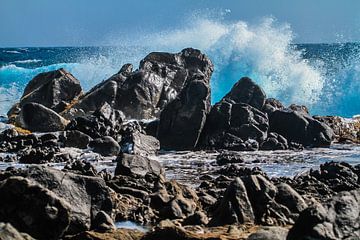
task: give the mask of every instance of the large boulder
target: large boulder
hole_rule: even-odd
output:
[[[99,177],[93,177],[76,174],[69,172],[65,172],[52,168],[41,166],[31,166],[31,167],[13,172],[9,172],[10,175],[24,177],[29,180],[52,192],[54,196],[68,203],[68,208],[70,221],[67,229],[66,234],[73,234],[90,229],[92,222],[99,211],[103,211],[111,215],[112,207],[112,202],[109,189],[103,179]],[[7,194],[1,194],[1,199]],[[35,216],[39,213],[33,212],[32,214]],[[32,207],[29,204],[29,212]],[[20,194],[18,199],[22,198]],[[17,188],[14,187],[15,192]],[[51,214],[51,208],[49,210]]]
[[[53,71],[41,73],[34,77],[27,85],[22,96],[19,104],[14,106],[8,113],[9,118],[13,114],[15,114],[19,111],[18,107],[22,107],[24,104],[32,102],[41,104],[57,112],[63,111],[68,105],[73,103],[82,93],[82,89],[79,81],[72,74],[65,70],[66,69],[61,68]]]
[[[25,233],[21,233],[16,229],[9,223],[0,223],[0,239],[9,240],[36,240],[29,235]]]
[[[106,136],[104,137],[95,139],[89,143],[89,147],[92,148],[93,151],[100,154],[104,156],[117,156],[120,152],[121,149],[119,143],[115,141],[112,137],[108,136]]]
[[[210,98],[210,79],[205,75],[200,72],[187,80],[184,87],[178,96],[163,109],[160,116],[160,122],[158,132],[158,137],[160,141],[162,149],[173,150],[179,150],[194,149],[198,142],[202,130],[205,124],[207,114],[209,113],[211,105]]]
[[[70,221],[70,204],[59,197],[53,192],[36,183],[37,182],[21,177],[10,177],[0,183],[0,221],[5,222],[9,222],[21,232],[25,232],[38,239],[58,239],[62,237],[68,228]]]
[[[331,199],[324,205],[316,204],[304,210],[299,217],[292,229],[290,229],[287,239],[289,240],[312,239],[360,239],[360,189],[347,192],[345,191],[338,194]]]
[[[144,156],[138,155],[132,155],[124,153],[120,155],[119,155],[117,159],[117,165],[115,171],[115,175],[135,176],[139,176],[143,177],[147,174],[161,175],[165,172],[164,171],[160,163],[155,160],[152,160]]]
[[[17,119],[17,125],[25,129],[36,132],[48,132],[59,131],[64,130],[68,122],[67,120],[62,117],[54,111],[40,104],[36,103],[27,103],[22,106],[21,111]]]
[[[265,103],[266,96],[263,90],[255,83],[250,78],[246,77],[242,77],[232,88],[229,93],[226,94],[224,98],[225,99],[231,100],[237,103],[244,103],[248,104],[253,107],[259,109],[257,110],[262,110],[263,107]]]
[[[88,92],[73,108],[82,109],[86,112],[98,109],[104,102],[108,102],[113,108],[121,110],[129,118],[143,119],[158,116],[165,105],[175,98],[189,79],[193,79],[195,74],[199,71],[204,74],[206,79],[210,79],[213,68],[211,61],[203,54],[198,50],[189,48],[183,50],[179,53],[174,54],[161,52],[157,52],[151,53],[142,60],[138,70],[131,72],[133,66],[127,65],[123,66],[121,71],[98,85]]]
[[[247,104],[243,103],[236,103],[227,100],[223,100],[213,106],[207,118],[205,126],[203,130],[199,146],[202,148],[208,148],[236,150],[250,150],[254,148],[252,141],[255,141],[256,149],[259,147],[259,143],[263,142],[267,137],[267,133],[269,126],[267,114],[266,114]]]
[[[272,113],[269,117],[270,125],[270,131],[275,132],[282,135],[289,141],[300,143],[306,146],[318,147],[330,145],[333,137],[333,132],[331,128],[325,124],[313,118],[304,111],[293,110],[289,109],[285,109],[283,110],[277,110]]]
[[[233,182],[231,182],[229,186],[225,192],[223,197],[209,224],[212,226],[220,226],[230,224],[254,224],[255,219],[251,204],[248,198],[246,190],[244,184],[240,178],[236,178]]]

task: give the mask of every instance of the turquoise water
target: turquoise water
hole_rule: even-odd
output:
[[[241,76],[250,76],[264,89],[268,96],[277,98],[287,105],[294,103],[307,105],[310,109],[312,114],[331,115],[337,115],[349,117],[360,113],[360,43],[330,44],[293,44],[293,31],[286,25],[279,25],[270,18],[256,25],[251,25],[241,21],[230,23],[224,23],[215,19],[198,19],[187,25],[173,31],[150,34],[127,42],[119,42],[115,40],[112,47],[19,48],[0,48],[0,115],[4,115],[12,104],[18,100],[28,81],[40,72],[52,70],[63,67],[72,72],[81,82],[84,89],[88,90],[97,83],[117,72],[124,63],[133,63],[136,69],[140,60],[152,51],[164,51],[177,52],[186,47],[196,47],[207,53],[214,63],[215,69],[211,82],[212,86],[212,103],[218,102]]]

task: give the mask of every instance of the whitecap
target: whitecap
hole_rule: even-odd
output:
[[[12,62],[10,63],[16,63],[14,64],[18,63],[22,64],[29,63],[37,63],[42,61],[43,60],[35,59],[28,59],[26,60],[20,60]]]

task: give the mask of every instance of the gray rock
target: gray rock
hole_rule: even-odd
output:
[[[100,154],[104,156],[115,156],[119,154],[121,149],[119,143],[116,142],[113,138],[109,136],[105,136],[105,137],[94,139],[94,140],[90,142],[89,147],[91,147],[93,151]]]
[[[16,229],[9,223],[0,223],[0,239],[5,240],[36,240],[29,235],[25,233],[21,233]]]
[[[251,204],[248,197],[246,189],[243,182],[240,178],[236,178],[235,180],[231,182],[229,186],[226,190],[222,199],[209,224],[209,225],[214,226],[220,226],[230,224],[237,224],[235,223],[244,224],[253,224],[255,221],[255,219]]]
[[[40,104],[36,103],[27,103],[22,106],[21,111],[17,119],[17,123],[20,127],[36,132],[51,132],[64,130],[68,122],[67,120],[62,117],[54,111]]]
[[[275,198],[277,202],[287,207],[291,212],[295,213],[299,213],[308,207],[305,201],[301,196],[300,194],[295,191],[292,187],[285,183],[281,183],[277,185],[276,186],[278,190],[278,191]]]
[[[71,147],[83,149],[86,149],[91,141],[92,141],[92,138],[86,134],[81,132],[77,130],[68,130],[70,131],[65,131],[63,137],[64,135],[64,146],[67,147]]]
[[[160,163],[156,161],[143,156],[126,154],[124,154],[126,153],[119,155],[117,159],[117,165],[115,171],[115,175],[136,176],[140,176],[144,177],[147,174],[161,175],[165,172],[164,171]]]
[[[287,235],[289,230],[285,228],[281,227],[261,227],[261,228],[256,231],[256,232],[251,234],[247,239],[250,240],[286,240]]]
[[[57,239],[61,238],[69,227],[71,214],[69,203],[60,198],[53,192],[28,179],[21,177],[10,177],[0,183],[0,221],[5,222],[9,222],[21,232],[25,232],[38,239]]]
[[[159,149],[160,151],[160,145],[159,140],[152,136],[141,133],[139,130],[128,128],[122,135],[122,139],[121,144],[120,142],[122,152],[132,154],[140,155],[145,156],[152,155],[156,154]]]
[[[103,179],[99,177],[92,177],[66,172],[43,166],[32,166],[28,168],[9,173],[15,176],[21,176],[37,183],[42,187],[54,193],[57,198],[64,200],[69,204],[70,223],[66,232],[66,234],[74,234],[83,231],[90,230],[91,224],[98,212],[102,210],[111,215],[112,207],[112,201],[110,195],[110,191]]]
[[[289,232],[287,239],[289,240],[312,239],[360,239],[360,189],[341,192],[335,196],[323,205],[319,204],[314,205],[304,210],[300,215],[294,226]]]

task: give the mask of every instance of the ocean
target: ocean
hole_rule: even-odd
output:
[[[218,21],[206,19],[201,19],[181,29],[142,36],[131,41],[113,41],[113,46],[93,47],[38,47],[0,48],[0,115],[5,115],[11,105],[18,101],[27,83],[36,75],[41,72],[57,69],[62,67],[68,70],[79,79],[85,91],[118,71],[124,63],[131,63],[137,68],[140,60],[153,51],[161,51],[178,52],[187,47],[199,48],[211,58],[215,66],[215,70],[211,81],[212,89],[212,102],[216,103],[229,91],[233,84],[243,76],[249,76],[263,88],[269,97],[277,98],[286,105],[293,103],[307,105],[313,115],[337,115],[345,117],[351,117],[360,113],[360,43],[350,43],[294,44],[294,35],[288,25],[276,25],[271,18],[253,26],[243,21],[226,24]]]

